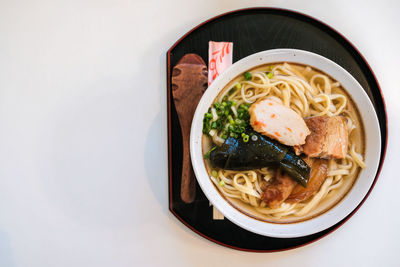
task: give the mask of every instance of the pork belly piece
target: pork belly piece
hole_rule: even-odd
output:
[[[324,159],[310,158],[306,158],[308,159],[304,159],[311,168],[311,173],[310,178],[307,184],[307,187],[304,187],[299,184],[295,186],[289,197],[285,200],[290,203],[295,203],[307,200],[311,197],[317,192],[318,192],[320,188],[325,180],[327,176],[328,170],[328,160]]]
[[[289,175],[278,169],[274,181],[265,188],[261,195],[261,199],[271,208],[278,208],[287,198],[291,193],[295,187],[298,183],[292,179]]]
[[[250,123],[254,130],[280,142],[281,143],[288,146],[301,145],[305,143],[306,136],[310,134],[310,132],[302,117],[290,108],[283,105],[280,101],[280,99],[274,98],[267,98],[251,105],[249,109],[250,119]]]
[[[335,116],[331,117],[325,116],[317,116],[306,119],[306,123],[311,132],[311,134],[305,139],[305,144],[301,146],[295,146],[294,148],[297,155],[301,154],[303,152],[310,157],[316,157],[329,159],[330,158],[341,159],[346,156],[348,147],[348,130],[345,118],[341,116]]]

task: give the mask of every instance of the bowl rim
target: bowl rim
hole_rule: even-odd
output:
[[[203,95],[197,107],[193,118],[190,136],[190,151],[193,169],[197,180],[202,190],[211,203],[231,221],[241,227],[252,232],[266,236],[282,238],[300,237],[313,234],[324,230],[338,223],[352,212],[362,201],[367,194],[374,181],[378,168],[381,151],[381,141],[379,123],[375,110],[370,99],[356,79],[338,64],[320,55],[307,51],[295,49],[272,49],[250,55],[236,62],[213,82]],[[355,183],[343,199],[325,212],[315,217],[301,222],[280,224],[275,222],[270,223],[256,219],[247,215],[232,205],[218,192],[208,175],[204,164],[201,146],[202,130],[202,117],[220,91],[233,79],[245,71],[264,65],[279,62],[285,62],[296,63],[310,66],[324,72],[339,82],[351,96],[358,108],[363,122],[366,137],[365,152],[365,158],[368,168],[361,172]]]

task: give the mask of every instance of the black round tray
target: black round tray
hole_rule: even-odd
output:
[[[272,8],[249,8],[226,13],[204,22],[186,34],[167,51],[168,113],[169,169],[169,209],[178,219],[195,232],[212,241],[225,246],[240,250],[260,252],[268,252],[284,250],[302,246],[317,240],[334,231],[350,218],[364,202],[373,188],[376,182],[383,163],[386,150],[387,132],[387,120],[384,100],[377,81],[371,69],[366,61],[354,46],[344,37],[332,28],[325,24],[309,16],[288,10]],[[267,237],[252,233],[239,227],[228,220],[212,220],[212,210],[206,197],[197,185],[196,200],[190,204],[186,204],[180,200],[180,186],[182,163],[182,138],[179,122],[173,101],[170,83],[172,68],[185,53],[198,53],[207,63],[208,55],[208,42],[212,41],[228,41],[233,42],[233,62],[260,51],[277,48],[294,48],[314,52],[330,59],[339,64],[355,77],[367,93],[374,105],[379,120],[382,139],[382,150],[378,172],[368,193],[358,207],[344,219],[335,225],[321,232],[312,235],[295,238],[277,238]]]

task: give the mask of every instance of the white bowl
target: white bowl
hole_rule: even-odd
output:
[[[198,105],[192,123],[190,141],[190,151],[193,168],[198,182],[204,193],[216,208],[220,211],[231,221],[239,226],[252,232],[266,236],[285,238],[304,236],[316,233],[331,227],[343,219],[355,209],[365,196],[373,183],[378,167],[381,148],[381,140],[378,120],[373,106],[368,96],[358,82],[343,68],[329,59],[310,52],[293,49],[275,49],[257,53],[242,59],[234,64],[217,78],[206,91]],[[213,184],[208,174],[203,160],[202,145],[202,138],[203,116],[207,111],[220,91],[232,80],[239,75],[258,66],[278,62],[287,62],[308,65],[324,72],[339,82],[351,96],[360,111],[365,130],[365,161],[367,168],[361,171],[358,178],[348,194],[335,206],[324,213],[314,218],[300,222],[287,224],[271,223],[255,219],[241,212],[224,199]]]

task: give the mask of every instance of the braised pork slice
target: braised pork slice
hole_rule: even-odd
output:
[[[261,195],[262,200],[271,208],[278,208],[287,198],[298,183],[292,179],[289,175],[278,169],[274,181],[269,185],[264,190]]]
[[[325,116],[315,116],[305,120],[308,127],[311,133],[306,139],[304,145],[294,147],[296,154],[303,152],[309,157],[330,158],[342,159],[346,156],[348,147],[348,131],[345,118],[341,116],[335,116],[331,117]]]
[[[307,187],[304,187],[299,184],[294,188],[289,196],[286,201],[290,203],[295,203],[307,200],[311,197],[317,192],[318,192],[321,186],[325,180],[327,176],[328,170],[328,160],[324,159],[310,158],[306,158],[308,159],[304,159],[311,168],[311,173],[310,178],[307,184]]]

